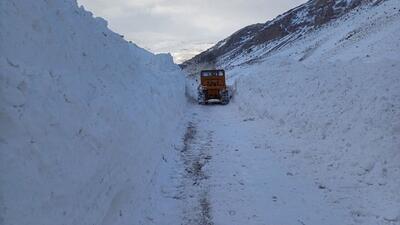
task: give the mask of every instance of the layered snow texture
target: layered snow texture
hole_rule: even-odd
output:
[[[234,92],[231,104],[235,105],[245,121],[256,120],[258,124],[264,124],[265,133],[269,134],[265,148],[273,152],[293,175],[313,180],[318,188],[324,193],[326,201],[334,208],[345,209],[352,224],[379,224],[396,225],[400,224],[400,138],[400,5],[398,0],[374,1],[374,2],[358,8],[316,30],[303,33],[300,38],[281,44],[286,41],[279,39],[263,47],[258,47],[249,54],[242,54],[232,58],[222,57],[216,62],[217,68],[227,68],[228,83]],[[195,99],[197,83],[194,76],[188,76],[186,83],[186,94]]]
[[[264,58],[263,62],[247,65],[237,66],[227,73],[237,85],[237,93],[233,98],[243,116],[260,119],[266,123],[265,129],[274,130],[275,136],[268,140],[270,147],[293,172],[299,176],[312,177],[325,193],[327,201],[334,206],[347,209],[355,224],[400,224],[400,138],[400,5],[398,0],[389,0],[373,7],[365,6],[316,31],[308,34],[277,52]],[[234,62],[241,60],[237,57]]]
[[[23,0],[0,1],[0,200],[0,224],[15,225],[39,224],[43,225],[66,224],[143,224],[148,211],[152,210],[150,191],[156,183],[154,178],[160,176],[162,164],[168,158],[181,135],[179,126],[185,100],[183,76],[169,55],[154,55],[126,41],[119,35],[109,30],[106,21],[100,18],[93,18],[92,14],[77,6],[76,1],[50,0],[27,1]]]

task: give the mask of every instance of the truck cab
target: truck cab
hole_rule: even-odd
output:
[[[221,69],[217,70],[202,70],[200,73],[200,83],[198,89],[198,104],[206,104],[210,100],[218,100],[221,104],[225,105],[229,103],[229,96],[228,89],[226,83],[225,71]]]

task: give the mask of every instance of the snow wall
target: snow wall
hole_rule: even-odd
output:
[[[154,55],[126,41],[119,35],[109,30],[105,20],[93,16],[73,0],[39,0],[35,1],[14,0],[0,2],[0,184],[0,224],[14,225],[35,224],[47,225],[62,224],[141,224],[144,216],[143,210],[148,208],[150,191],[163,161],[171,155],[181,135],[180,126],[185,103],[183,76],[170,55]]]
[[[319,178],[315,181],[329,188],[329,200],[336,204],[343,205],[350,210],[356,220],[361,224],[397,224],[400,219],[399,177],[400,173],[400,46],[400,20],[399,1],[391,0],[374,7],[367,6],[313,32],[307,33],[304,37],[283,48],[277,53],[268,57],[261,63],[237,67],[227,73],[236,78],[237,90],[233,102],[245,118],[253,117],[264,121],[266,128],[275,131],[276,136],[275,140],[268,140],[273,149],[279,149],[282,162],[287,162],[293,171],[301,171],[309,176]]]

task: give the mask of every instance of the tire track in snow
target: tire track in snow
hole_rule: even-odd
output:
[[[211,148],[212,138],[212,132],[199,132],[195,123],[189,122],[186,132],[183,139],[183,147],[180,155],[184,170],[182,180],[181,190],[183,202],[183,225],[213,225],[212,216],[212,208],[209,196],[209,185],[207,181],[209,176],[205,168],[211,157],[208,153]]]

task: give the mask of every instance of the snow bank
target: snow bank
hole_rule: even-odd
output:
[[[399,224],[400,220],[400,168],[399,164],[400,158],[400,38],[400,6],[396,0],[382,2],[379,6],[359,10],[306,36],[281,50],[277,54],[267,57],[262,63],[237,67],[227,73],[237,78],[237,94],[234,101],[245,118],[254,117],[265,123],[266,129],[275,131],[275,135],[268,142],[280,157],[296,175],[312,177],[325,193],[328,201],[339,208],[347,208],[355,223],[364,224]]]
[[[163,161],[173,157],[173,145],[177,143],[181,133],[179,127],[185,101],[183,76],[169,55],[154,55],[127,42],[119,35],[109,30],[106,21],[100,18],[94,18],[74,1],[50,0],[29,1],[27,0],[0,1],[0,204],[0,224],[14,225],[33,224],[143,224],[150,204],[150,191],[156,184],[157,176],[162,176]]]

